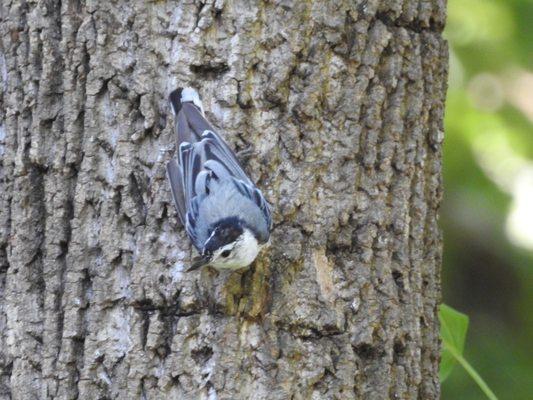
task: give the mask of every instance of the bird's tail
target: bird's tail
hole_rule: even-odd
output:
[[[178,115],[179,111],[181,110],[184,103],[192,103],[201,111],[202,115],[204,114],[203,105],[200,99],[198,92],[194,89],[189,87],[185,88],[180,87],[171,92],[169,96],[169,100],[171,104],[174,114]]]
[[[171,92],[169,96],[169,100],[173,111],[176,117],[176,130],[178,141],[178,146],[183,142],[193,142],[198,141],[205,130],[213,130],[212,126],[205,118],[203,106],[197,91],[192,88],[189,87],[185,88],[178,88]]]

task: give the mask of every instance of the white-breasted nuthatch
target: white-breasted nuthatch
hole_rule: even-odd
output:
[[[250,265],[255,259],[262,247],[268,242],[272,223],[270,207],[261,192],[244,172],[233,152],[206,119],[201,101],[197,92],[191,88],[178,88],[171,93],[169,98],[175,117],[175,125],[178,149],[178,161],[171,159],[167,165],[167,173],[174,201],[181,221],[191,241],[200,254],[188,270],[192,270],[205,265],[210,265],[218,269],[238,269]]]

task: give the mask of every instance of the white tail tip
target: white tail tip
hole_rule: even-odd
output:
[[[204,115],[204,112],[203,105],[201,101],[198,93],[195,89],[188,87],[183,89],[181,95],[181,99],[182,103],[189,102],[191,102],[197,106]]]

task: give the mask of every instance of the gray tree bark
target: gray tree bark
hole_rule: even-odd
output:
[[[436,222],[442,193],[441,164],[442,121],[447,69],[447,47],[441,35],[445,17],[445,0],[197,1],[3,0],[0,5],[0,399],[433,399],[439,396],[438,368],[439,352],[437,309],[440,293],[441,236]],[[172,88],[191,84],[200,90],[209,117],[236,150],[251,146],[255,152],[245,166],[274,207],[275,228],[270,249],[247,272],[221,273],[208,269],[195,273],[183,273],[192,251],[172,204],[163,166],[174,153],[173,121],[165,98]]]

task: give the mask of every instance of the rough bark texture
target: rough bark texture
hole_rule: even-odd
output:
[[[388,399],[433,399],[439,396],[438,370],[439,352],[437,309],[440,293],[439,274],[441,239],[436,219],[441,196],[441,155],[443,103],[446,83],[447,47],[441,36],[445,15],[445,0],[199,1],[40,1],[2,0],[0,7],[0,399]],[[174,153],[173,123],[166,100],[167,93],[177,85],[195,85],[200,91],[210,118],[236,150],[251,146],[255,152],[245,167],[274,206],[275,224],[271,248],[248,271],[235,273],[183,272],[192,252],[171,201],[163,165]]]

